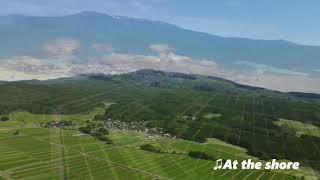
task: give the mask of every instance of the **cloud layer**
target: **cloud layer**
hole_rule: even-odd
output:
[[[174,53],[171,47],[165,44],[153,44],[149,46],[150,50],[159,53],[156,55],[129,54],[115,53],[111,44],[92,44],[91,48],[104,55],[97,57],[80,61],[74,61],[75,55],[83,49],[81,43],[73,39],[67,38],[59,38],[42,46],[42,56],[37,57],[29,56],[16,57],[0,61],[0,80],[50,79],[62,77],[67,77],[82,74],[102,73],[103,74],[118,74],[130,72],[142,69],[152,69],[193,74],[197,74],[221,77],[227,79],[244,84],[262,87],[282,91],[299,91],[320,93],[320,79],[298,72],[270,67],[265,65],[254,64],[244,61],[237,63],[254,68],[254,71],[243,71],[240,69],[227,69],[220,66],[212,60],[204,59],[193,59],[189,57],[179,55]]]
[[[234,63],[238,65],[246,66],[252,68],[256,69],[257,71],[257,72],[261,73],[268,72],[280,74],[293,75],[304,76],[308,76],[309,74],[301,72],[299,72],[287,69],[278,68],[262,64],[254,63],[256,62],[242,61],[235,61]]]
[[[67,65],[65,64],[61,64],[57,65],[49,63],[42,59],[40,59],[33,57],[28,56],[24,56],[22,57],[18,57],[5,60],[0,65],[0,80],[10,80],[8,81],[24,80],[37,79],[41,80],[52,79],[61,77],[72,76],[72,74],[68,73],[69,69]]]
[[[64,58],[69,58],[76,53],[81,51],[82,46],[81,43],[73,39],[69,38],[59,38],[54,41],[49,43],[44,44],[42,47],[41,47],[44,54],[50,57],[55,58],[61,58],[66,59]]]
[[[163,53],[167,53],[172,51],[172,50],[168,45],[164,44],[153,44],[149,46],[150,50],[155,51],[153,52]]]

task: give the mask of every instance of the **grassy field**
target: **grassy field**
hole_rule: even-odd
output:
[[[207,119],[218,118],[222,116],[221,114],[209,113],[211,114],[204,115],[203,117]]]
[[[318,137],[320,137],[320,128],[316,126],[304,123],[297,121],[290,120],[284,119],[279,119],[279,121],[276,121],[275,124],[279,126],[286,125],[287,125],[291,128],[295,129],[296,133],[296,135],[300,137],[302,135],[308,135]]]
[[[82,134],[76,130],[62,130],[58,129],[37,127],[37,123],[55,120],[76,120],[78,126],[88,120],[92,119],[94,115],[103,113],[103,109],[97,108],[94,112],[86,114],[66,115],[37,115],[24,112],[15,112],[10,115],[11,120],[6,122],[0,122],[0,179],[250,179],[296,179],[293,175],[307,175],[316,177],[313,171],[305,169],[298,171],[277,172],[250,170],[221,170],[213,171],[214,162],[207,160],[194,159],[187,156],[187,152],[192,151],[202,151],[224,159],[258,159],[247,155],[244,149],[231,145],[216,139],[210,139],[205,143],[198,143],[184,140],[160,137],[150,137],[146,134],[132,131],[122,130],[112,130],[109,136],[114,142],[113,146],[106,144],[88,135]],[[152,144],[161,148],[162,153],[156,153],[142,150],[138,147],[143,144]],[[17,130],[19,129],[20,135],[12,135]]]

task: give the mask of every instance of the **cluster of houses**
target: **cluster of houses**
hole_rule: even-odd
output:
[[[131,130],[143,133],[145,133],[149,134],[149,138],[158,137],[163,137],[176,138],[176,137],[164,132],[161,128],[147,128],[145,122],[134,122],[136,121],[131,122],[127,122],[116,120],[112,120],[111,118],[106,121],[100,121],[99,126],[100,126],[107,129],[116,130]],[[67,121],[61,120],[63,121],[52,121],[44,123],[40,123],[39,125],[40,127],[51,128],[71,129],[72,129],[75,124],[73,121]]]
[[[146,127],[145,122],[137,122],[133,121],[131,122],[127,122],[116,120],[108,119],[108,121],[103,121],[105,122],[105,126],[109,129],[126,130],[131,130],[139,132],[141,132],[149,134],[149,138],[158,137],[158,136],[169,137],[174,137],[167,133],[164,133],[162,129],[160,128],[150,128]]]
[[[67,121],[61,120],[63,121],[52,121],[44,123],[40,123],[39,125],[40,127],[51,128],[55,128],[68,129],[72,129],[75,124],[73,121]]]

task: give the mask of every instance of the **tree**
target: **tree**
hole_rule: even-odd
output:
[[[161,151],[159,147],[154,146],[150,144],[143,144],[145,145],[141,145],[140,148],[140,149],[153,152],[160,153]]]
[[[19,135],[20,134],[19,130],[17,130],[12,134],[15,135]]]
[[[216,159],[212,156],[204,152],[198,151],[190,151],[188,154],[190,157],[198,159],[213,160],[214,160]]]
[[[104,115],[97,115],[94,117],[94,121],[102,121],[106,119]]]
[[[108,137],[107,136],[105,140],[106,144],[114,144],[113,140]]]
[[[1,117],[1,121],[6,121],[10,120],[10,118],[6,116],[2,116],[4,117]]]
[[[101,126],[98,130],[98,132],[104,135],[108,135],[109,133],[107,129],[108,128],[102,127]]]
[[[113,144],[113,142],[109,137],[105,136],[99,136],[95,138],[98,138],[96,139],[103,141],[107,144]]]
[[[83,133],[88,134],[92,133],[91,132],[91,128],[85,127],[80,127],[79,130],[80,131]]]

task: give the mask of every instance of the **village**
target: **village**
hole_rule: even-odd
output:
[[[177,138],[177,137],[164,132],[163,129],[159,128],[147,128],[144,122],[127,122],[116,120],[114,120],[110,118],[106,119],[108,120],[102,121],[96,121],[98,120],[92,121],[87,121],[87,124],[92,123],[99,124],[99,127],[108,130],[129,130],[148,134],[148,138],[160,137]],[[70,129],[74,129],[76,124],[75,122],[70,120],[71,121],[60,120],[62,121],[52,121],[45,123],[39,123],[38,126],[40,127],[51,128]]]

